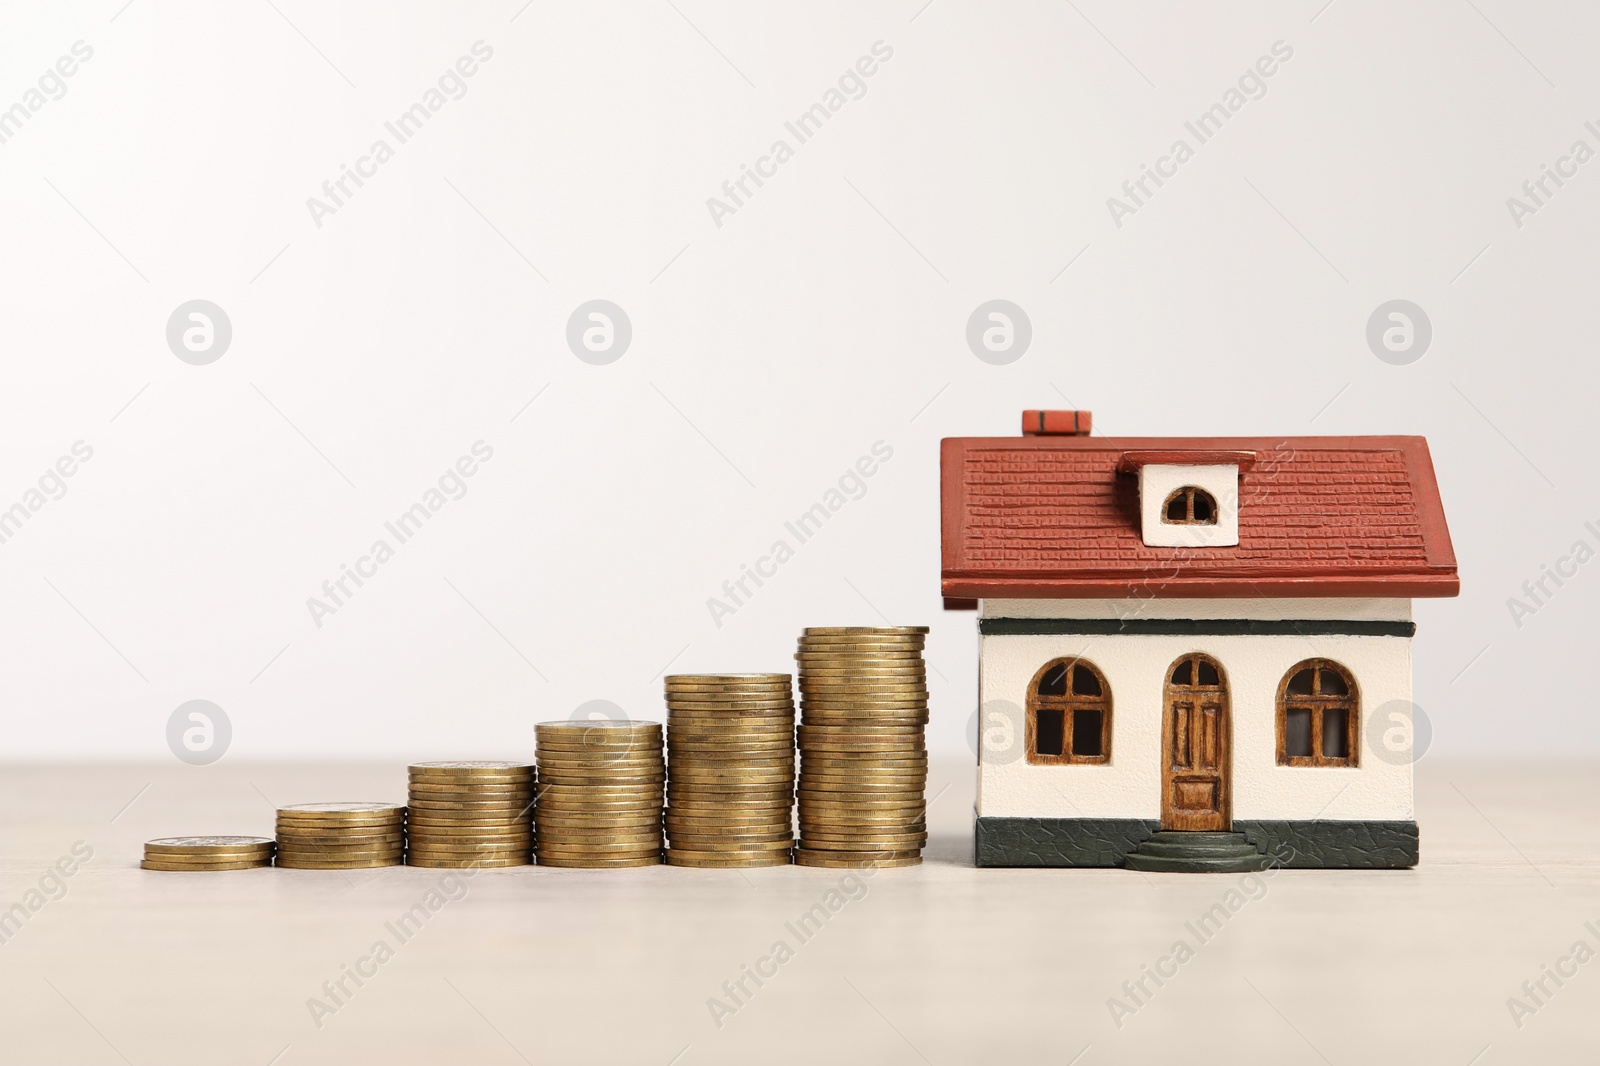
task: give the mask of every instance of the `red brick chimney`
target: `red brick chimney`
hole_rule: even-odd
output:
[[[1025,410],[1022,414],[1022,434],[1026,436],[1061,435],[1090,435],[1092,426],[1092,413],[1088,411],[1062,410]]]

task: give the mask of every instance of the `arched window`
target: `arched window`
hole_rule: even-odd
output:
[[[1359,765],[1359,698],[1354,679],[1344,667],[1327,659],[1310,659],[1293,666],[1280,683],[1277,699],[1277,761],[1279,765],[1311,767],[1355,767]]]
[[[1032,764],[1055,765],[1079,763],[1108,763],[1110,754],[1112,705],[1109,687],[1098,670],[1088,662],[1077,658],[1061,658],[1045,664],[1031,680],[1027,700],[1027,761]]]
[[[1162,520],[1164,524],[1195,525],[1214,525],[1218,522],[1216,502],[1213,496],[1205,490],[1194,486],[1186,486],[1173,491],[1167,498],[1163,507]]]

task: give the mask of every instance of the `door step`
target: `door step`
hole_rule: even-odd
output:
[[[1208,872],[1225,873],[1254,871],[1265,868],[1267,857],[1247,841],[1242,833],[1162,830],[1155,833],[1125,858],[1125,868],[1147,872]]]

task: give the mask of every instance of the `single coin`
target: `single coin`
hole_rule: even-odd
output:
[[[623,859],[580,858],[550,857],[542,856],[538,857],[538,865],[560,868],[585,869],[608,869],[627,868],[662,865],[662,858],[658,855]]]
[[[510,859],[521,859],[526,862],[531,860],[533,849],[530,845],[517,848],[500,848],[422,849],[416,849],[408,853],[406,857],[408,862],[414,859],[442,859],[459,861],[477,859],[488,861]]]
[[[333,835],[309,833],[297,833],[286,830],[279,833],[277,840],[279,845],[342,847],[347,846],[370,846],[403,839],[403,831],[399,826],[381,833],[340,835]]]
[[[658,851],[661,846],[659,840],[586,843],[549,842],[541,838],[537,844],[537,850],[540,855],[550,854],[557,857],[569,856],[592,855],[598,857],[624,857]]]
[[[509,773],[531,771],[533,766],[528,762],[508,761],[463,760],[419,761],[408,766],[408,771],[440,771],[464,774],[495,773]]]
[[[884,832],[864,833],[845,833],[833,831],[802,832],[800,838],[803,846],[819,850],[870,850],[874,848],[889,848],[903,850],[922,847],[927,842],[928,834],[923,832],[888,833]]]
[[[373,845],[329,847],[281,843],[276,850],[276,855],[280,858],[288,856],[318,856],[333,859],[348,859],[377,857],[399,853],[405,849],[403,841]]]
[[[445,869],[494,869],[533,865],[531,856],[520,856],[508,858],[485,859],[479,858],[456,859],[407,856],[406,865],[422,868]]]
[[[270,857],[275,845],[274,839],[254,836],[224,837],[197,836],[162,838],[147,841],[144,846],[145,858],[186,862],[223,860],[228,861],[241,861],[264,856]]]
[[[536,723],[536,735],[556,737],[565,736],[643,734],[659,733],[661,726],[659,722],[644,720],[561,720]]]
[[[905,814],[881,815],[871,811],[829,812],[808,811],[808,817],[799,820],[798,824],[802,832],[808,829],[850,831],[889,827],[897,827],[899,831],[925,831],[928,826],[923,812],[914,810]]]
[[[281,868],[315,870],[346,870],[376,868],[403,864],[399,855],[390,858],[368,859],[349,861],[331,861],[319,859],[314,860],[294,858],[286,859],[280,855],[276,865]]]
[[[919,865],[923,862],[920,854],[891,857],[873,857],[845,856],[841,853],[803,851],[798,848],[793,852],[795,865],[813,867],[863,870],[907,867]]]
[[[648,825],[661,823],[661,814],[659,810],[650,811],[589,814],[555,811],[540,811],[535,818],[536,825],[575,829],[591,826]]]
[[[474,816],[463,818],[440,818],[432,817],[411,819],[408,824],[408,830],[436,828],[467,830],[522,826],[529,824],[532,814],[532,806],[527,810],[519,813],[515,816],[496,817]]]
[[[179,872],[206,872],[262,868],[269,868],[272,864],[270,859],[255,859],[206,862],[185,862],[151,858],[147,858],[140,861],[140,868],[145,870]]]
[[[382,802],[324,802],[322,803],[306,803],[285,805],[277,809],[279,814],[289,813],[295,815],[335,818],[342,815],[357,816],[388,817],[404,815],[405,804]]]
[[[534,788],[532,775],[519,781],[500,783],[411,781],[407,789],[411,796],[421,795],[482,795],[488,797],[493,797],[522,792],[529,792]]]
[[[792,844],[793,832],[785,831],[759,834],[732,834],[710,833],[703,834],[669,833],[668,837],[673,846],[706,848],[715,845],[722,848],[744,847],[750,849],[759,849],[776,845],[782,841],[785,848]]]
[[[668,848],[666,852],[667,864],[682,867],[714,869],[734,869],[792,865],[790,853],[785,851],[730,858],[724,857],[729,853],[707,853]]]
[[[840,626],[806,627],[803,631],[804,636],[850,636],[873,635],[926,635],[931,631],[929,626],[914,625],[910,626]]]

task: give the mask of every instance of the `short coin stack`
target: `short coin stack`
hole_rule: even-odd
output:
[[[250,836],[192,836],[163,838],[148,841],[145,845],[141,869],[168,871],[217,871],[266,867],[272,864],[274,841],[270,838]]]
[[[800,838],[795,853],[796,864],[810,866],[907,866],[919,863],[926,840],[925,799],[927,760],[924,734],[929,712],[923,649],[927,627],[836,627],[805,629],[798,650],[801,721],[797,736],[801,762],[798,796]]]
[[[404,848],[405,805],[375,802],[329,802],[287,805],[278,809],[276,822],[277,842],[277,866],[285,868],[310,869],[358,869],[401,864]]]
[[[532,860],[533,833],[531,815],[534,798],[534,766],[525,763],[486,761],[420,762],[409,767],[409,802],[407,818],[407,864],[422,867],[464,867],[483,868],[528,865]]]
[[[668,753],[667,862],[677,866],[729,868],[789,865],[793,839],[792,812],[795,761],[792,680],[789,674],[721,674],[717,675],[675,675],[665,678]]]
[[[665,772],[661,724],[650,721],[576,721],[541,722],[536,727],[539,792],[534,814],[538,863],[545,866],[603,868],[657,865],[661,863],[663,787]]]

